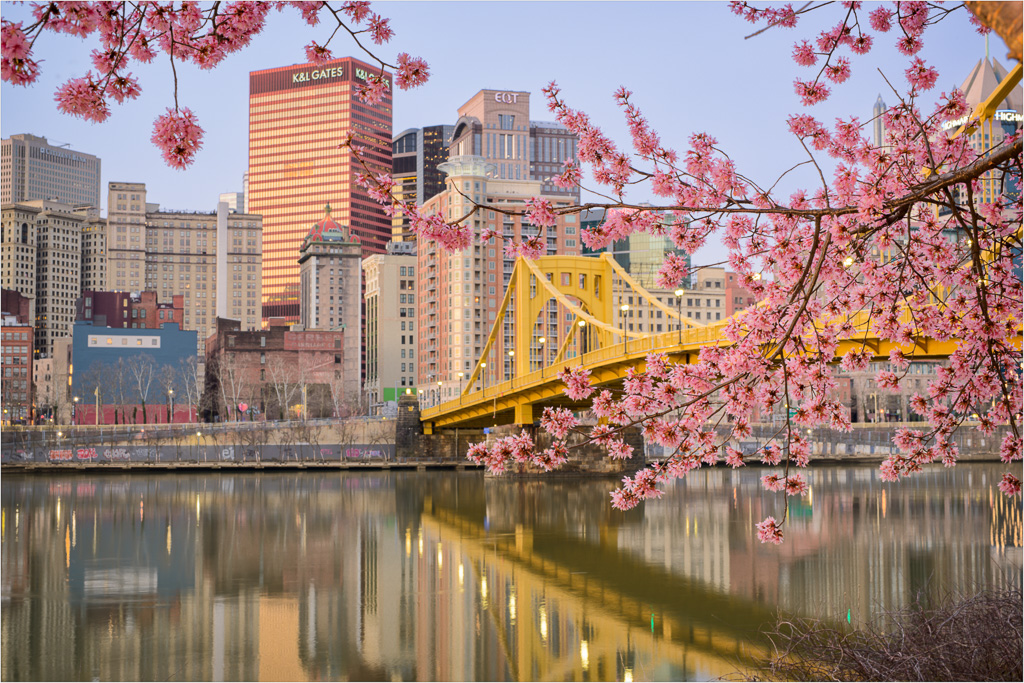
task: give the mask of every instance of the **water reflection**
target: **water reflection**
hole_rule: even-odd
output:
[[[757,544],[751,528],[767,514],[777,514],[778,499],[761,491],[756,470],[698,472],[679,482],[665,498],[624,514],[608,506],[608,481],[498,481],[463,473],[3,477],[2,484],[2,679],[207,680],[654,680],[708,679],[733,672],[761,648],[757,629],[778,610],[836,620],[864,621],[919,594],[929,600],[948,592],[1021,585],[1021,508],[996,492],[1002,466],[963,465],[952,470],[936,469],[900,485],[882,484],[873,468],[818,468],[811,471],[812,495],[793,508],[785,546]]]

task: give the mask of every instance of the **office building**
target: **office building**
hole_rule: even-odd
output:
[[[54,340],[70,335],[75,316],[75,302],[80,294],[81,243],[82,227],[87,220],[86,211],[62,203],[42,200],[31,200],[2,206],[3,240],[2,286],[34,300],[33,324],[35,336],[35,351],[44,358],[52,353]]]
[[[99,208],[101,195],[101,160],[96,156],[68,149],[68,145],[52,146],[46,138],[28,134],[19,134],[0,140],[0,204],[33,200],[50,200],[74,206],[86,205]]]
[[[352,58],[343,58],[320,65],[302,64],[252,72],[250,78],[249,165],[245,200],[249,211],[263,216],[264,245],[263,262],[263,319],[282,318],[291,322],[299,321],[299,268],[296,257],[310,225],[321,218],[324,205],[331,204],[336,221],[347,226],[360,241],[363,256],[383,252],[392,232],[391,218],[384,213],[383,208],[355,183],[358,175],[366,171],[353,154],[337,146],[351,136],[365,151],[362,158],[372,173],[392,173],[392,108],[390,92],[377,104],[363,103],[357,96],[357,88],[381,72],[378,68]],[[382,75],[390,90],[391,75],[386,72]]]
[[[218,203],[217,210],[208,212],[167,210],[147,201],[146,184],[113,182],[109,184],[107,231],[107,280],[103,291],[126,292],[154,291],[160,301],[171,301],[174,296],[183,296],[183,329],[197,331],[200,356],[206,339],[213,331],[217,315],[236,319],[248,330],[261,325],[260,307],[262,279],[262,221],[259,215],[229,212],[227,203]]]
[[[302,244],[298,261],[300,268],[300,325],[307,330],[330,330],[343,332],[342,394],[351,406],[360,402],[362,345],[362,287],[361,246],[358,239],[346,226],[336,223],[331,216],[332,210],[328,204],[323,218],[313,225]]]
[[[881,147],[885,145],[885,124],[884,117],[887,107],[880,94],[879,95],[872,109],[872,119],[873,145],[876,147]]]
[[[245,199],[244,192],[229,192],[219,194],[219,202],[226,203],[229,213],[246,213],[245,208]]]
[[[406,392],[415,393],[416,363],[416,276],[417,260],[414,242],[393,242],[388,245],[387,254],[367,257],[362,263],[365,284],[366,344],[365,391],[373,414],[392,415],[396,413],[398,397]]]
[[[422,205],[425,200],[444,190],[444,175],[438,167],[447,160],[453,132],[455,127],[451,125],[438,125],[421,128],[408,129],[395,137],[392,143],[394,194],[403,201]],[[392,241],[414,240],[415,236],[409,232],[407,216],[395,216],[392,220]]]
[[[82,226],[82,235],[81,266],[80,273],[82,290],[103,290],[107,284],[107,252],[106,248],[107,232],[107,220],[101,217],[99,208],[90,207],[84,211],[86,218]]]
[[[1020,132],[1024,121],[1024,89],[1019,83],[998,105],[991,125],[979,126],[970,133],[971,145],[979,155],[984,155],[1001,144],[1007,138]],[[974,67],[960,87],[966,100],[968,113],[973,112],[977,106],[987,100],[1008,75],[1007,69],[999,62],[986,54]],[[983,176],[980,191],[973,196],[977,203],[993,202],[1004,190],[1020,199],[1020,186],[1015,180],[1011,187],[1003,188],[1003,173],[991,170]],[[967,118],[945,122],[942,126],[947,129],[959,127]],[[967,203],[966,189],[959,185],[956,189],[960,203]]]

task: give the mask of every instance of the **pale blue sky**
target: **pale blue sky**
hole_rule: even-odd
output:
[[[618,85],[626,85],[666,143],[683,153],[689,135],[702,130],[715,136],[743,173],[766,186],[805,156],[786,128],[786,116],[801,109],[792,80],[809,77],[813,70],[797,66],[790,58],[793,43],[837,22],[836,4],[801,21],[796,29],[774,29],[745,41],[754,28],[731,13],[725,2],[378,2],[373,9],[391,18],[396,37],[381,52],[390,60],[401,50],[424,58],[431,64],[431,82],[413,91],[395,91],[394,130],[456,122],[456,109],[481,88],[531,91],[531,119],[552,120],[540,91],[547,82],[556,79],[570,105],[583,109],[623,147],[629,146],[625,126],[612,96]],[[195,166],[184,172],[167,168],[149,139],[153,119],[172,103],[171,67],[165,57],[135,70],[144,90],[138,101],[112,106],[112,117],[100,125],[57,114],[52,95],[58,84],[85,71],[94,42],[49,33],[37,42],[36,56],[43,60],[41,79],[30,88],[0,88],[0,132],[4,138],[17,133],[33,133],[101,157],[103,190],[109,181],[145,181],[151,200],[168,209],[213,210],[218,193],[240,190],[247,165],[248,71],[304,62],[303,46],[313,39],[325,41],[329,28],[309,28],[293,10],[270,14],[269,28],[248,47],[209,72],[179,64],[179,101],[194,110],[207,135]],[[870,55],[852,58],[853,76],[810,112],[825,122],[854,113],[866,122],[879,92],[889,104],[895,100],[878,69],[898,88],[903,88],[906,59],[894,50],[894,34],[880,35]],[[963,9],[925,33],[922,55],[941,72],[935,94],[959,85],[985,51],[985,42],[968,23]],[[0,11],[9,21],[23,20],[29,8],[4,2]],[[342,36],[331,48],[336,56],[362,56]],[[990,53],[1005,64],[1006,48],[993,35]],[[651,197],[640,190],[629,198],[639,202]],[[783,183],[792,190],[798,177]]]

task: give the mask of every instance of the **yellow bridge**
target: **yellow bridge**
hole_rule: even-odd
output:
[[[548,256],[532,261],[522,257],[517,260],[508,288],[480,360],[457,398],[423,410],[420,415],[427,433],[436,428],[479,427],[503,424],[532,424],[545,406],[583,406],[564,396],[564,385],[557,375],[565,368],[583,365],[591,371],[591,383],[598,386],[619,383],[631,367],[643,370],[646,356],[652,352],[663,352],[673,362],[695,363],[702,346],[727,344],[723,331],[729,319],[702,326],[678,313],[680,308],[667,306],[633,279],[607,253],[597,257]],[[870,349],[876,357],[886,358],[897,345],[866,332],[869,314],[860,311],[849,320],[858,331],[839,341],[838,357],[850,350]],[[630,330],[616,302],[628,297],[637,302],[636,307],[663,313],[660,320],[672,321],[668,332],[654,333]],[[493,358],[498,339],[508,318],[514,331],[514,347],[507,350],[513,372],[510,380],[485,382],[487,358]],[[958,341],[918,338],[913,345],[899,346],[917,359],[946,358],[957,348]],[[572,323],[565,327],[557,348],[538,333],[539,322],[550,312],[552,302],[557,302],[557,318],[563,320],[567,311]]]

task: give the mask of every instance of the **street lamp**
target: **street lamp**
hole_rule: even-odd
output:
[[[437,393],[437,397],[435,405],[439,405],[441,401],[441,388],[443,384],[444,383],[440,380],[437,381],[438,388]]]
[[[168,392],[170,400],[170,411],[169,422],[173,424],[174,420],[174,401],[173,396],[174,394],[173,389],[168,389]]]
[[[459,377],[460,383],[460,389],[459,391],[460,403],[462,398],[463,382],[464,372],[458,372],[457,375]]]
[[[579,349],[579,355],[582,356],[585,350],[586,344],[585,345],[586,340],[585,338],[584,329],[582,329],[586,327],[586,320],[579,320],[577,324],[580,329],[580,336],[578,345]]]
[[[544,351],[544,346],[546,341],[545,337],[542,336],[538,338],[539,352],[540,359],[539,360],[539,368],[542,369],[546,366],[546,355]]]
[[[482,361],[481,366],[481,376],[482,390],[486,390],[486,371],[487,363]]]
[[[510,359],[510,367],[509,378],[514,380],[515,374],[515,367],[514,362],[515,350],[509,350],[508,355]]]
[[[682,331],[681,308],[681,298],[685,291],[682,288],[675,290],[674,294],[675,293],[677,305],[677,319],[679,340],[679,344],[681,345],[682,339]]]
[[[79,397],[74,395],[73,399],[74,405],[73,409],[72,424],[77,424],[77,405],[79,401]]]

